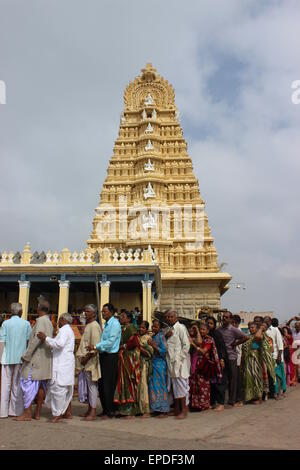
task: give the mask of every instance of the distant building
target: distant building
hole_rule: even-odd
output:
[[[274,312],[270,311],[259,311],[251,312],[241,311],[234,313],[241,317],[241,324],[240,326],[242,330],[248,330],[248,324],[251,320],[252,322],[256,316],[260,316],[264,317],[269,316],[272,318],[274,317]]]

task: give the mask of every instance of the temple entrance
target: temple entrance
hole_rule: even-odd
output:
[[[56,319],[58,311],[59,291],[58,283],[54,281],[52,282],[31,282],[30,292],[29,296],[28,319],[32,323],[36,319],[37,315],[38,297],[43,296],[49,301],[50,305],[50,315],[54,316],[53,321]]]
[[[15,282],[2,282],[4,283],[0,283],[0,313],[2,314],[6,314],[10,312],[10,307],[11,303],[16,302],[18,302],[19,292],[19,285]]]
[[[142,287],[141,282],[133,282],[129,283],[119,282],[112,282],[110,288],[110,300],[113,305],[117,308],[119,312],[122,308],[126,309],[130,311],[137,307],[142,311]]]
[[[89,304],[93,304],[97,305],[96,288],[95,283],[91,282],[70,282],[69,299],[69,313],[75,314],[80,314],[85,305]]]

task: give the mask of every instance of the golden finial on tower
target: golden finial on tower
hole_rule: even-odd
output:
[[[155,68],[153,67],[151,63],[147,63],[145,68],[142,69],[142,80],[149,82],[154,81],[156,78],[157,72]]]

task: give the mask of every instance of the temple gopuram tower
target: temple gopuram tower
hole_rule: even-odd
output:
[[[184,138],[175,101],[174,88],[148,63],[140,75],[126,87],[124,98],[124,110],[121,116],[119,132],[109,164],[105,181],[101,192],[99,205],[96,209],[91,237],[87,242],[89,249],[94,253],[108,247],[118,253],[124,250],[132,254],[145,249],[152,250],[161,270],[162,292],[154,305],[161,310],[172,307],[184,316],[195,317],[200,307],[220,308],[220,296],[227,290],[231,276],[219,270],[216,250],[205,211],[205,206],[200,194],[198,181],[193,172],[192,162],[187,152],[187,144]]]

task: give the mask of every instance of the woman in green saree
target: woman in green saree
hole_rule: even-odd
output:
[[[245,401],[255,403],[253,404],[258,404],[262,403],[263,389],[264,388],[263,381],[263,363],[264,363],[271,377],[275,380],[275,368],[274,361],[272,357],[272,351],[263,327],[258,329],[257,325],[252,321],[249,326],[250,335],[251,335],[250,339],[242,345],[242,360],[241,365],[242,381]]]
[[[140,326],[138,332],[139,341],[140,347],[140,353],[141,369],[140,380],[138,390],[138,412],[142,418],[150,417],[150,410],[149,393],[148,389],[150,376],[152,375],[152,369],[153,347],[147,343],[151,338],[148,331],[149,329],[149,324],[147,321],[143,321]]]
[[[114,398],[114,403],[118,405],[118,411],[120,415],[129,418],[133,418],[139,412],[138,403],[138,395],[140,379],[140,368],[141,364],[140,359],[140,345],[135,326],[131,323],[133,315],[128,312],[123,312],[120,317],[120,321],[122,328],[122,333],[119,353],[118,376],[117,385]]]

